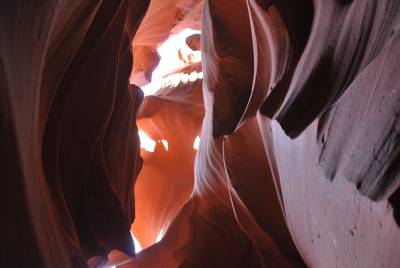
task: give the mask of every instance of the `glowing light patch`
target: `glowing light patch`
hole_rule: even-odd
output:
[[[188,80],[192,82],[197,80],[198,78],[199,80],[199,76],[197,72],[196,71],[191,73],[190,73],[188,77]]]
[[[193,146],[194,149],[197,150],[198,150],[200,144],[200,140],[199,136],[197,136],[194,141]]]
[[[166,150],[167,152],[169,147],[168,146],[168,141],[164,139],[162,140],[161,141],[161,142]]]
[[[165,233],[165,232],[162,228],[157,236],[156,241],[156,243],[160,241],[161,241],[161,240],[163,237]]]
[[[156,142],[147,135],[144,131],[140,130],[138,132],[140,140],[140,148],[141,148],[149,152],[154,152],[156,144]]]
[[[195,76],[201,80],[203,76],[202,72],[192,72],[196,74],[172,74],[177,72],[186,66],[196,63],[201,62],[201,51],[194,51],[189,48],[186,43],[186,38],[191,35],[201,33],[198,30],[186,29],[179,33],[171,35],[157,50],[160,56],[160,62],[152,74],[152,79],[151,83],[141,87],[145,96],[155,94],[159,89],[167,87],[175,87],[180,83],[186,83],[193,80]],[[193,77],[190,79],[190,75]]]
[[[136,253],[140,252],[142,249],[142,248],[139,242],[136,238],[132,232],[131,231],[131,236],[134,242],[135,250]]]

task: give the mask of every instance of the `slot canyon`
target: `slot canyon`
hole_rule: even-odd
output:
[[[1,231],[0,267],[183,268],[400,268],[400,0],[29,0],[0,0],[0,147]]]

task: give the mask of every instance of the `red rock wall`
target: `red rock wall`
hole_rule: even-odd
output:
[[[3,211],[8,219],[1,225],[8,235],[3,240],[0,262],[3,267],[84,267],[88,258],[95,255],[106,257],[109,250],[117,248],[129,255],[135,254],[129,232],[134,213],[130,187],[140,168],[138,138],[135,123],[135,112],[140,102],[140,90],[136,87],[127,87],[131,66],[130,39],[134,32],[127,33],[125,28],[135,30],[146,9],[146,2],[124,1],[45,1],[41,3],[22,1],[2,1],[0,9],[0,24],[2,35],[0,43],[1,75],[1,130],[2,144],[1,167],[3,195],[1,202],[5,207]]]
[[[2,196],[0,202],[4,217],[0,226],[4,232],[1,249],[0,267],[102,267],[112,249],[125,254],[115,262],[126,267],[400,267],[399,200],[400,141],[399,20],[400,3],[396,0],[365,0],[264,1],[260,0],[150,1],[30,1],[0,1],[0,167]],[[127,83],[141,73],[140,83],[151,79],[151,73],[160,58],[155,49],[168,35],[189,25],[202,30],[201,39],[203,82],[161,90],[154,96],[144,98],[139,87]],[[137,124],[156,140],[167,139],[171,148],[166,152],[159,143],[154,154],[140,154]],[[146,249],[135,256],[130,233],[131,229]],[[195,135],[200,135],[201,142],[197,153],[191,148]],[[161,241],[154,243],[160,230],[167,230]],[[141,23],[149,4],[149,11]]]

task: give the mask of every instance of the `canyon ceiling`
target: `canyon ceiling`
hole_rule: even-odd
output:
[[[0,172],[2,245],[0,251],[0,267],[137,267],[141,268],[300,267],[324,268],[339,267],[400,267],[400,0],[37,0],[0,0]]]

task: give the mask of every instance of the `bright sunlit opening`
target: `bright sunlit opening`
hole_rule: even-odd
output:
[[[201,51],[194,51],[187,46],[186,42],[186,38],[191,35],[200,33],[199,30],[186,29],[179,33],[171,35],[157,50],[160,56],[160,62],[152,74],[152,82],[142,87],[145,96],[155,94],[159,89],[167,87],[175,87],[180,83],[186,83],[189,81],[194,81],[198,79],[202,79],[203,75],[202,72],[197,72],[195,71],[189,74],[179,73],[179,70],[191,64],[201,62]]]
[[[140,140],[140,148],[141,148],[149,152],[154,152],[156,144],[156,142],[147,135],[144,131],[140,130],[138,132]]]
[[[197,136],[194,141],[193,146],[194,149],[197,150],[198,150],[200,144],[200,140],[199,136]]]

